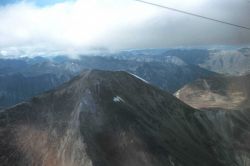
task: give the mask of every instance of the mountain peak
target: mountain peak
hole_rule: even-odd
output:
[[[116,72],[93,70],[86,70],[69,82],[54,90],[34,98],[30,102],[24,103],[8,109],[0,113],[0,130],[2,131],[0,137],[0,162],[3,166],[12,165],[24,166],[28,165],[61,166],[142,166],[163,166],[180,165],[191,166],[196,165],[213,166],[220,166],[229,165],[234,159],[230,151],[226,151],[221,145],[220,138],[212,129],[205,126],[208,120],[206,117],[200,116],[201,112],[197,111],[183,103],[171,95],[150,85],[130,74],[122,71]]]

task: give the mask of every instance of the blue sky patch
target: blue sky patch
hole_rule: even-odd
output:
[[[25,0],[27,2],[31,2],[37,5],[38,6],[42,6],[40,7],[47,6],[54,5],[54,4],[67,1],[74,1],[72,0]],[[24,1],[24,0],[0,0],[0,6],[3,6],[16,3]]]

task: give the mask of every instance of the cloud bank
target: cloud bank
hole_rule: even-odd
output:
[[[32,55],[69,54],[78,54],[83,53],[86,49],[97,48],[119,49],[140,48],[174,47],[183,46],[222,45],[248,45],[250,42],[250,31],[240,29],[177,13],[133,1],[115,0],[78,0],[74,1],[68,1],[42,7],[26,1],[3,6],[0,7],[0,54],[3,56],[15,55],[20,56]],[[191,0],[187,3],[180,0],[170,0],[167,2],[163,0],[155,0],[154,3],[159,3],[163,5],[174,7],[192,12],[201,14],[250,27],[250,6],[248,2],[243,0],[223,0],[219,1],[213,0]]]

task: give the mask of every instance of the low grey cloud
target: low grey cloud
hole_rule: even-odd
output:
[[[89,48],[95,48],[102,47],[113,49],[148,48],[215,45],[249,45],[250,41],[250,31],[198,18],[140,3],[135,1],[109,0],[91,0],[89,1],[83,0],[72,1],[59,3],[43,7],[39,7],[31,3],[23,2],[0,7],[0,54],[3,56],[8,56],[12,54],[18,55],[49,54],[79,54],[85,51]],[[167,1],[161,0],[155,0],[154,3],[158,3],[164,5],[215,18],[241,25],[250,27],[250,3],[244,0],[191,0],[187,2],[180,0],[171,0]]]

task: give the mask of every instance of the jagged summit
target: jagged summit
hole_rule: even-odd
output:
[[[168,93],[158,89],[130,74],[125,72],[115,72],[95,70],[86,70],[69,82],[54,90],[34,98],[29,102],[24,103],[0,112],[0,163],[4,166],[87,166],[194,166],[227,166],[232,165],[236,160],[233,152],[225,149],[226,143],[222,141],[220,136],[213,130],[213,126],[205,116],[201,112],[190,107]]]

